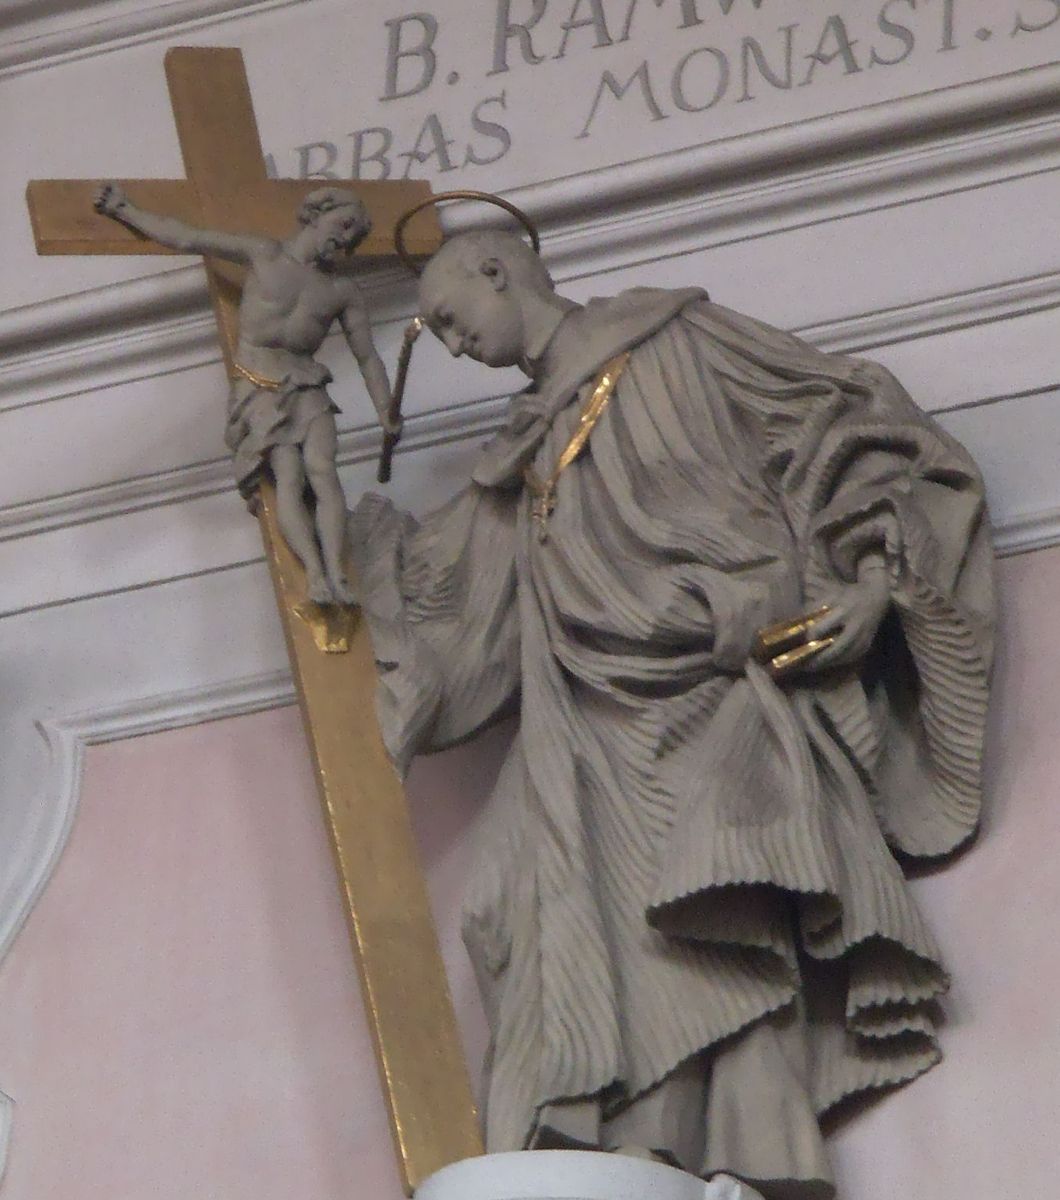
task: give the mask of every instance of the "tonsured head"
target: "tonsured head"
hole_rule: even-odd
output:
[[[420,316],[454,356],[463,354],[491,366],[514,366],[525,359],[528,337],[527,318],[535,303],[554,296],[553,283],[539,256],[520,237],[507,232],[484,231],[455,235],[438,250],[424,268],[419,286]]]
[[[364,204],[356,194],[348,189],[325,187],[310,192],[303,201],[298,214],[299,223],[314,230],[316,237],[316,260],[323,265],[332,265],[340,255],[351,253],[371,230],[372,223]]]

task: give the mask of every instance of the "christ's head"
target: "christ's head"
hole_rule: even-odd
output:
[[[372,224],[364,204],[356,194],[348,189],[325,187],[314,190],[306,196],[300,208],[298,216],[300,225],[313,232],[315,244],[314,255],[318,265],[332,267],[340,256],[351,253],[371,230]]]
[[[463,354],[491,366],[523,366],[534,349],[555,328],[557,299],[551,279],[541,259],[522,239],[510,233],[485,231],[458,235],[447,241],[428,263],[423,272],[419,290],[421,318],[455,357]]]

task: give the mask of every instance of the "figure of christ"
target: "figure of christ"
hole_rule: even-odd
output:
[[[771,1200],[822,1200],[835,1194],[819,1122],[852,1098],[909,1081],[937,1062],[936,1003],[948,984],[938,948],[907,889],[901,862],[949,855],[975,834],[993,623],[992,553],[981,479],[965,450],[918,409],[884,367],[818,351],[794,337],[712,303],[703,291],[640,288],[581,306],[558,295],[541,260],[514,235],[490,232],[452,237],[423,270],[420,315],[453,354],[524,370],[531,384],[512,400],[505,427],[479,452],[468,487],[420,522],[370,494],[351,513],[350,539],[381,677],[377,700],[385,740],[395,763],[460,742],[508,713],[519,727],[481,820],[463,927],[492,1030],[484,1104],[489,1149],[585,1147],[657,1156],[700,1176],[736,1175]],[[820,647],[780,679],[756,659],[758,631],[828,606],[813,632]]]
[[[344,567],[346,507],[336,465],[337,439],[334,415],[338,410],[326,391],[331,372],[313,358],[337,318],[384,429],[396,434],[400,427],[389,419],[390,390],[386,371],[373,343],[365,301],[357,283],[338,269],[341,259],[352,252],[372,228],[361,200],[352,191],[326,186],[307,195],[298,212],[298,228],[285,240],[200,229],[138,207],[113,183],[101,186],[95,200],[96,210],[175,250],[229,260],[248,267],[239,310],[239,336],[225,438],[233,457],[240,491],[251,501],[266,465],[275,479],[278,519],[282,533],[306,571],[309,599],[320,604],[350,604],[356,601]],[[306,483],[314,496],[312,507],[307,504]]]

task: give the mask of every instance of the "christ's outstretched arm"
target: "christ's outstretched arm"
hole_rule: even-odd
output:
[[[121,223],[157,242],[179,252],[216,257],[243,264],[249,264],[254,257],[267,253],[279,244],[269,239],[252,235],[234,234],[197,228],[176,219],[149,212],[134,205],[121,187],[113,183],[105,183],[98,189],[94,201],[96,211]]]

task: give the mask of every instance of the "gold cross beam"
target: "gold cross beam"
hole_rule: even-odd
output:
[[[472,1094],[402,788],[383,747],[372,704],[375,680],[374,657],[363,622],[353,630],[347,654],[322,654],[311,630],[294,612],[305,596],[303,571],[278,530],[272,487],[262,486],[259,518],[320,793],[334,852],[404,1184],[410,1194],[433,1170],[482,1151]],[[138,204],[201,227],[279,236],[289,233],[300,201],[320,181],[268,180],[241,53],[236,49],[176,48],[166,54],[165,68],[188,179],[124,181]],[[38,252],[45,254],[140,254],[170,252],[92,211],[96,180],[47,180],[30,183],[27,196]],[[430,193],[427,183],[353,182],[373,217],[373,231],[358,253],[381,256],[393,254],[393,231],[398,215]],[[236,342],[240,269],[209,258],[205,263],[226,365],[231,369]],[[437,223],[422,222],[413,250],[426,255],[440,243]]]

